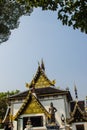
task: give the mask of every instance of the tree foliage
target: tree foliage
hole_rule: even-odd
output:
[[[0,3],[0,42],[4,42],[4,41],[8,40],[9,37],[11,33],[11,30],[18,27],[19,23],[19,18],[23,15],[30,15],[33,10],[33,8],[37,8],[39,7],[43,9],[41,10],[49,10],[56,11],[58,12],[58,16],[57,16],[59,20],[61,20],[63,25],[66,25],[71,26],[75,29],[78,29],[82,31],[80,32],[84,32],[87,33],[87,0],[1,0]]]
[[[87,0],[16,0],[19,2],[27,5],[28,8],[33,7],[33,8],[36,7],[41,7],[43,11],[44,10],[47,10],[58,11],[58,19],[61,20],[63,25],[73,26],[74,29],[79,29],[83,32],[87,33]]]
[[[11,0],[13,1],[9,0],[1,0],[0,3],[0,43],[7,41],[11,33],[11,29],[12,30],[16,28],[18,28],[19,22],[19,18],[24,15],[30,15],[30,14],[32,11],[31,7],[29,10],[26,10],[24,3],[23,5],[18,3],[18,2],[15,1],[17,0]]]
[[[10,91],[4,92],[0,92],[0,119],[3,119],[5,115],[7,109],[8,103],[9,105],[8,97],[12,95],[16,94],[20,92],[19,90],[14,90],[16,91]]]

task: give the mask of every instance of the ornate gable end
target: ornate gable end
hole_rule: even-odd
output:
[[[85,112],[81,110],[81,109],[78,104],[78,103],[77,101],[74,107],[73,112],[71,112],[71,116],[68,120],[67,118],[67,123],[72,124],[70,123],[81,122],[87,122],[87,117]]]
[[[84,122],[85,121],[83,117],[84,117],[84,114],[80,111],[79,110],[78,108],[77,108],[73,117],[73,119],[74,117],[73,122],[82,122],[83,121]]]
[[[31,99],[30,103],[28,103],[26,107],[23,111],[22,114],[35,114],[44,113],[46,110],[45,109],[40,103],[37,99],[38,98],[34,98],[36,97],[32,95],[32,99]]]
[[[35,96],[31,93],[29,93],[25,100],[23,104],[19,110],[16,114],[14,118],[15,121],[20,115],[27,114],[36,114],[43,113],[48,117],[50,117],[50,114],[49,113],[43,106]]]
[[[35,88],[42,88],[52,86],[54,85],[47,79],[45,75],[42,74],[44,73],[40,74],[38,79],[36,83],[35,84]]]
[[[55,80],[51,81],[49,80],[45,73],[45,68],[43,62],[40,67],[40,65],[38,65],[38,68],[36,74],[30,84],[28,84],[27,82],[26,87],[31,88],[32,88],[33,85],[35,88],[42,88],[52,86],[56,85],[55,84]]]

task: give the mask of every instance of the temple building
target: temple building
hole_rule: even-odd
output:
[[[9,104],[5,117],[3,121],[4,123],[8,122],[8,121],[13,123],[13,130],[26,130],[25,127],[29,128],[29,130],[71,130],[87,130],[87,116],[84,107],[84,102],[81,106],[81,103],[77,101],[73,101],[71,94],[69,90],[70,89],[65,90],[57,88],[55,85],[55,80],[50,81],[45,72],[45,69],[43,61],[42,60],[41,65],[39,64],[35,75],[30,83],[26,83],[26,87],[29,89],[25,91],[15,95],[9,97]],[[80,128],[81,125],[81,129]]]

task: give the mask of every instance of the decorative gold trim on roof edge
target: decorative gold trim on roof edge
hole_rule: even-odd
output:
[[[83,113],[78,104],[78,102],[76,102],[73,112],[72,111],[71,116],[74,116],[76,111],[76,109],[78,109],[80,113],[84,116],[84,111]]]
[[[30,96],[31,92],[29,92],[22,105],[14,117],[14,120],[16,120],[16,119],[20,114],[28,101]]]

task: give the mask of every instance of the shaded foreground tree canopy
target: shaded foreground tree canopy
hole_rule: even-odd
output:
[[[32,11],[32,9],[26,10],[26,5],[22,4],[20,4],[17,2],[15,1],[17,0],[0,0],[0,43],[7,41],[11,33],[11,29],[12,30],[16,28],[18,28],[19,22],[19,18],[23,15],[30,15],[30,14]]]
[[[8,40],[9,37],[11,33],[12,28],[13,29],[18,28],[19,22],[19,18],[23,15],[30,15],[32,12],[34,8],[36,8],[41,7],[43,11],[44,10],[58,11],[58,15],[57,17],[62,23],[64,25],[72,26],[74,30],[75,29],[79,29],[82,32],[87,33],[87,0],[0,0],[0,43],[4,42],[4,41]]]

